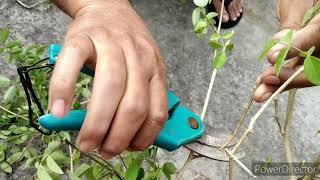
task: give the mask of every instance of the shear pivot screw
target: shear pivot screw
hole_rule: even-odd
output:
[[[198,129],[199,125],[198,122],[193,118],[191,116],[188,120],[189,124],[192,129]]]

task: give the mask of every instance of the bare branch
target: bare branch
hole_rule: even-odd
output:
[[[242,162],[236,157],[235,156],[230,150],[226,149],[225,150],[225,151],[228,155],[232,157],[232,159],[238,163],[242,168],[244,170],[251,176],[254,177],[256,177]]]

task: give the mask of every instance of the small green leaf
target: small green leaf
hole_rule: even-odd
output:
[[[211,41],[216,42],[220,39],[220,34],[216,33],[213,33],[210,37],[210,42],[213,42]]]
[[[0,88],[7,87],[10,85],[10,79],[7,78],[3,76],[0,76]]]
[[[140,168],[138,172],[138,176],[137,176],[136,180],[142,180],[144,178],[145,174],[145,172],[143,168]]]
[[[220,51],[216,56],[213,61],[213,67],[217,69],[219,69],[223,67],[227,61],[226,53],[224,51]]]
[[[130,165],[129,166],[126,173],[125,178],[127,180],[136,180],[138,176],[139,170],[143,161],[143,158],[139,157],[135,159],[134,159]]]
[[[262,60],[266,55],[271,48],[277,43],[275,40],[269,40],[266,44],[263,50],[259,56],[258,59],[258,61]]]
[[[5,162],[2,162],[0,166],[3,171],[7,173],[12,173],[12,168],[9,163]]]
[[[275,68],[277,76],[279,75],[281,68],[286,57],[289,51],[289,48],[285,48],[281,50],[278,55],[276,59],[275,66]]]
[[[219,15],[217,14],[219,13],[214,12],[210,12],[206,15],[208,19],[211,19]]]
[[[37,175],[39,179],[40,180],[52,180],[52,179],[47,171],[43,165],[39,164],[38,168],[37,169]]]
[[[312,46],[307,52],[307,54],[311,56],[313,53],[315,49],[315,46]]]
[[[12,132],[8,130],[1,130],[0,133],[6,136],[10,135]]]
[[[201,18],[201,9],[202,8],[198,7],[194,9],[192,13],[192,21],[194,27]]]
[[[208,24],[207,20],[203,19],[202,19],[198,21],[194,28],[194,30],[196,33],[200,33],[204,32],[204,29],[206,29],[208,25]]]
[[[195,5],[200,7],[204,7],[208,4],[208,0],[193,0],[193,1]]]
[[[77,110],[81,108],[81,106],[80,102],[74,102],[73,105],[73,109]]]
[[[313,56],[307,56],[304,61],[304,72],[308,80],[312,83],[316,85],[320,85],[320,59]]]
[[[234,47],[234,44],[228,44],[226,47],[227,52],[228,51],[232,51]]]
[[[171,175],[173,175],[176,171],[176,169],[173,163],[169,162],[167,162],[163,165],[162,170],[164,174],[165,174],[168,179],[171,179]]]
[[[64,174],[64,173],[59,166],[52,158],[51,156],[48,156],[46,160],[48,168],[52,171],[58,174]]]
[[[4,102],[9,102],[13,100],[17,93],[17,88],[14,86],[12,86],[5,92],[4,97]]]
[[[90,166],[87,164],[84,163],[82,164],[75,170],[74,174],[79,177],[80,177],[92,166]]]
[[[7,149],[7,144],[3,143],[0,143],[0,151],[3,151]]]
[[[0,31],[0,42],[1,44],[5,43],[9,36],[9,29],[4,29]]]
[[[224,39],[229,40],[233,37],[234,33],[234,31],[228,31],[224,33],[222,37]]]
[[[21,42],[16,40],[15,41],[11,41],[7,43],[6,48],[12,49],[14,47],[20,47],[21,46]]]
[[[224,46],[219,43],[214,41],[210,41],[212,42],[209,42],[209,46],[215,49],[218,49],[223,47]]]
[[[0,162],[2,162],[5,158],[5,152],[4,151],[0,151]]]
[[[0,134],[0,139],[8,139],[8,137],[4,135]]]
[[[17,152],[13,154],[8,158],[7,157],[7,162],[11,164],[12,164],[20,160],[21,160],[22,154],[22,152]]]

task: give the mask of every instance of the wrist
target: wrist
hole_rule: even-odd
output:
[[[126,5],[130,5],[130,4],[129,0],[51,0],[53,3],[70,16],[74,18],[75,16],[85,9],[90,9],[90,7],[97,8],[103,8],[107,11],[109,9],[115,7],[113,6]]]

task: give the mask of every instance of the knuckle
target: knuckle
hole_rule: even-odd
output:
[[[143,118],[147,113],[147,108],[145,103],[140,101],[135,100],[131,100],[130,103],[127,104],[125,108],[125,113],[128,114],[134,115],[137,118]]]
[[[147,56],[150,57],[157,57],[157,53],[156,49],[151,41],[146,38],[142,36],[137,36],[135,39],[137,47],[141,55]]]
[[[50,83],[50,87],[53,88],[55,92],[66,92],[66,90],[69,91],[74,88],[73,82],[72,82],[67,78],[63,75],[59,74],[54,74],[51,79]]]
[[[129,147],[133,150],[138,151],[143,151],[150,147],[150,145],[153,143],[134,143]]]
[[[120,154],[124,149],[121,145],[122,144],[116,143],[112,143],[114,144],[108,144],[107,146],[103,146],[101,150],[99,150],[106,154],[113,156]]]
[[[145,122],[147,123],[152,127],[158,129],[162,129],[162,128],[167,120],[168,116],[168,113],[164,111],[158,111],[150,115],[150,118]]]

